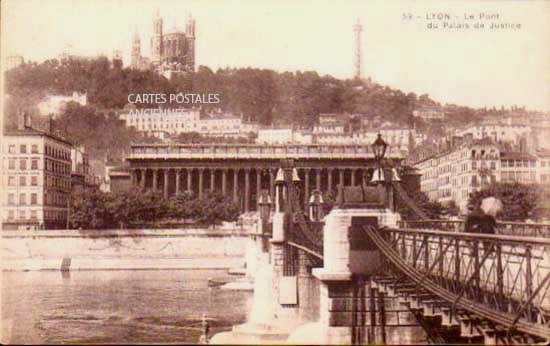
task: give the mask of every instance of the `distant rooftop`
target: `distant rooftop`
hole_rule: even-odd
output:
[[[74,144],[73,143],[66,139],[60,136],[48,132],[42,131],[32,128],[27,127],[24,129],[13,129],[4,131],[4,136],[43,136],[47,137],[63,142],[72,146]]]

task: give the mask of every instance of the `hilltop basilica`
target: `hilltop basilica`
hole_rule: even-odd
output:
[[[151,38],[151,50],[152,54],[151,58],[141,56],[141,41],[139,35],[135,32],[132,42],[131,63],[131,67],[136,69],[145,70],[152,69],[168,78],[173,74],[194,71],[195,65],[195,21],[190,15],[187,20],[185,32],[178,30],[175,28],[170,32],[165,33],[163,30],[163,21],[158,12],[153,20],[153,35]]]

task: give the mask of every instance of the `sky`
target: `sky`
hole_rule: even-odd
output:
[[[338,78],[352,78],[355,43],[352,25],[359,19],[363,27],[361,43],[363,75],[378,83],[420,95],[426,93],[436,101],[477,107],[524,106],[533,110],[550,110],[550,1],[398,1],[381,1],[243,0],[239,1],[229,0],[156,0],[3,0],[2,4],[1,49],[3,58],[9,55],[22,55],[25,59],[39,62],[55,57],[67,48],[77,54],[92,55],[102,53],[110,57],[114,49],[122,50],[125,64],[129,64],[132,35],[137,31],[141,38],[142,55],[149,57],[153,18],[157,9],[164,20],[164,31],[169,32],[175,27],[184,30],[187,16],[192,15],[196,22],[196,65],[205,65],[214,70],[221,67],[247,67],[266,68],[280,71],[315,70],[321,75],[328,74]],[[490,29],[491,23],[520,25],[520,28]],[[466,25],[470,28],[443,27],[445,23]],[[483,29],[474,28],[475,23],[485,24]],[[428,23],[437,24],[438,28],[428,28]]]

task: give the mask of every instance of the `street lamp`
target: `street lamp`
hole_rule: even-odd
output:
[[[374,157],[377,163],[377,167],[374,172],[372,177],[371,182],[374,183],[384,182],[384,173],[382,167],[382,161],[385,155],[388,146],[386,142],[382,138],[380,132],[375,141],[371,146],[374,154]]]
[[[380,164],[385,155],[388,144],[382,139],[380,132],[375,141],[371,146],[373,150],[375,156],[375,160]]]
[[[283,212],[285,208],[285,201],[290,198],[289,193],[289,188],[287,185],[287,174],[291,174],[290,178],[291,184],[297,185],[300,181],[296,168],[292,168],[290,173],[290,167],[284,167],[278,169],[274,183],[276,188],[275,204],[277,212]]]
[[[266,191],[262,191],[261,195],[260,193],[258,204],[260,213],[260,217],[262,221],[265,220],[265,221],[269,220],[272,202],[271,198],[268,192]]]
[[[260,214],[260,227],[262,250],[264,253],[268,251],[268,242],[267,244],[268,236],[268,226],[271,209],[272,204],[272,200],[269,191],[264,191],[261,192],[258,203]]]
[[[318,190],[314,190],[309,200],[309,212],[310,220],[313,221],[320,222],[323,217],[324,209],[323,211],[324,199],[323,201],[322,193]]]

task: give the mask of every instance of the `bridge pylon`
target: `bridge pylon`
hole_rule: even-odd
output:
[[[396,319],[395,311],[399,310],[396,301],[378,289],[371,279],[376,275],[380,275],[383,268],[383,256],[372,241],[365,235],[363,229],[366,225],[377,227],[383,226],[396,227],[400,217],[393,209],[392,203],[388,203],[388,191],[384,185],[373,187],[364,186],[356,187],[340,187],[337,205],[326,217],[323,232],[323,268],[313,268],[313,274],[320,282],[320,317],[319,322],[322,335],[318,341],[326,344],[417,343],[425,340],[421,327],[415,325],[411,315],[405,313]],[[386,310],[390,310],[392,314],[387,315]]]

